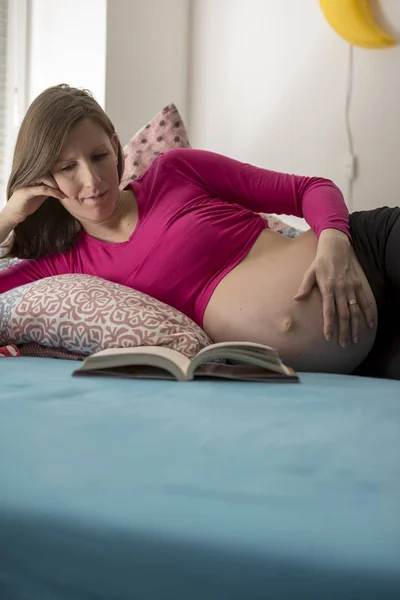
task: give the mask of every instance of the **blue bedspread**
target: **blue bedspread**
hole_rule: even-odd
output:
[[[297,599],[384,600],[400,598],[400,383],[342,376],[301,374],[302,384],[265,384],[219,381],[174,382],[71,378],[75,362],[37,358],[0,359],[0,600],[220,600]]]

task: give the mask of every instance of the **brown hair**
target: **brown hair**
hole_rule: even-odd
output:
[[[89,118],[97,122],[111,138],[115,131],[114,126],[107,115],[88,90],[73,88],[63,83],[45,90],[31,103],[19,129],[15,147],[11,172],[7,187],[7,202],[17,189],[31,185],[33,181],[49,174],[56,160],[60,154],[67,135],[76,124],[85,118]],[[56,199],[47,198],[41,207],[16,227],[7,246],[6,257],[35,258],[49,254],[65,252],[72,247],[81,229],[79,222]],[[121,145],[118,140],[118,176],[120,182],[124,166],[124,157]]]

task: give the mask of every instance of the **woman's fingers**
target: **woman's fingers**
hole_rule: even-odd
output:
[[[331,341],[333,336],[333,332],[336,318],[336,310],[334,293],[332,288],[328,287],[321,293],[322,299],[323,320],[324,324],[324,336],[327,341]]]
[[[372,310],[362,286],[360,280],[355,276],[353,281],[353,285],[347,287],[347,301],[350,318],[350,324],[352,340],[354,343],[358,343],[360,336],[361,320],[364,320],[371,329],[374,325],[374,322]]]
[[[373,315],[365,294],[359,281],[356,281],[353,286],[348,286],[345,294],[340,287],[336,292],[336,304],[338,315],[338,334],[339,342],[342,347],[346,347],[351,333],[351,340],[357,344],[360,338],[361,320],[365,318],[365,320],[370,327],[373,327]]]
[[[297,301],[306,299],[311,293],[313,288],[316,284],[316,278],[314,269],[308,269],[305,274],[302,282],[294,298]]]
[[[337,316],[338,334],[338,340],[340,345],[344,348],[347,346],[349,336],[350,324],[350,312],[345,288],[341,285],[337,285],[335,289],[335,300]]]
[[[46,176],[45,176],[40,180],[42,184],[46,185],[52,189],[54,189],[60,192],[61,192],[54,178],[50,175]]]
[[[370,304],[367,299],[367,298],[365,293],[360,283],[360,287],[357,293],[357,299],[359,308],[367,324],[370,328],[374,328],[374,315]]]
[[[49,197],[54,197],[60,199],[60,200],[65,199],[65,195],[62,193],[58,187],[54,187],[46,182],[46,178],[44,178],[37,182],[32,183],[30,187],[36,197],[37,196],[41,195]]]
[[[360,336],[360,326],[362,314],[356,297],[355,292],[349,294],[348,299],[348,305],[350,317],[350,323],[352,340],[354,343],[358,343]]]
[[[349,287],[347,290],[344,286],[339,284],[335,286],[334,291],[325,293],[325,304],[323,298],[324,323],[325,331],[330,330],[332,333],[335,320],[337,321],[338,339],[339,344],[344,348],[348,345],[351,333],[351,338],[354,343],[358,342],[360,334],[360,322],[361,312],[357,302],[350,302],[356,298],[354,289]],[[324,336],[328,339],[327,335]]]

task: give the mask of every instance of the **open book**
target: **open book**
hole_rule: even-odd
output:
[[[203,349],[191,360],[176,350],[160,346],[144,346],[128,348],[115,348],[103,350],[87,357],[78,369],[73,372],[74,376],[89,375],[159,379],[174,379],[178,381],[189,381],[199,377],[205,377],[254,381],[276,381],[298,382],[299,378],[294,370],[284,365],[275,349],[261,344],[249,342],[223,342],[210,345]]]

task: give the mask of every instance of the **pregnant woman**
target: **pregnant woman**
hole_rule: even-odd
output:
[[[261,342],[278,348],[284,361],[298,370],[367,374],[400,378],[399,318],[400,272],[400,208],[386,208],[349,215],[341,191],[329,180],[273,172],[214,153],[192,149],[174,149],[158,156],[144,173],[121,191],[118,186],[124,167],[122,148],[110,119],[88,92],[63,85],[46,89],[30,106],[19,131],[7,193],[7,203],[0,214],[0,240],[6,243],[8,255],[24,259],[0,273],[0,293],[41,278],[68,273],[81,273],[98,276],[137,289],[179,309],[203,328],[213,341],[246,340]],[[311,230],[292,240],[268,229],[259,212],[292,214],[306,219]]]

